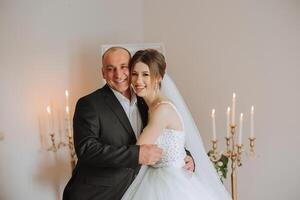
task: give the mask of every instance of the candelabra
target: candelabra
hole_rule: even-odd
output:
[[[72,170],[75,168],[76,162],[76,155],[73,141],[73,137],[70,135],[69,134],[68,139],[69,143],[68,144],[70,154],[70,158]]]
[[[49,135],[50,135],[50,139],[51,143],[50,148],[49,146],[48,151],[51,151],[55,153],[60,149],[67,146],[69,150],[70,159],[71,165],[72,170],[73,170],[76,164],[76,160],[77,160],[74,146],[73,139],[73,135],[72,130],[70,126],[70,123],[69,118],[66,118],[66,122],[68,125],[66,129],[66,134],[64,135],[67,135],[68,144],[67,144],[63,142],[62,141],[60,136],[60,140],[57,145],[55,141],[55,135],[54,131],[51,131]]]
[[[216,139],[212,141],[212,155],[211,157],[214,162],[218,161],[221,157],[223,155],[227,157],[231,162],[231,182],[232,198],[233,200],[237,200],[237,176],[236,172],[238,167],[242,166],[242,153],[244,152],[243,145],[240,143],[236,144],[235,137],[236,129],[236,125],[230,125],[230,129],[231,135],[225,137],[226,143],[226,149],[225,153],[221,154],[220,155],[217,151],[217,145],[218,141]],[[249,138],[250,144],[250,149],[249,151],[252,156],[256,153],[254,152],[255,142],[256,138],[250,138],[252,137]]]
[[[50,134],[51,145],[48,149],[48,151],[56,152],[58,148],[56,144],[55,143],[55,133],[51,131]]]
[[[61,147],[65,147],[67,146],[69,150],[70,159],[72,170],[73,170],[76,164],[77,159],[76,157],[74,145],[73,140],[73,132],[71,126],[70,114],[69,105],[69,94],[68,90],[65,91],[66,103],[66,116],[65,114],[66,134],[68,143],[67,144],[63,142],[62,141],[61,132],[59,132],[59,142],[56,146],[55,142],[54,125],[54,121],[50,106],[47,107],[48,116],[50,129],[51,129],[50,134],[51,145],[48,149],[48,151],[57,152],[57,150],[61,148]]]

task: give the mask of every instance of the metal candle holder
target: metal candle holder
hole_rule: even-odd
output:
[[[236,125],[230,125],[231,135],[230,137],[225,137],[226,145],[226,153],[222,154],[225,155],[230,161],[231,159],[231,182],[232,198],[233,200],[237,200],[237,176],[236,172],[238,167],[242,166],[242,155],[244,151],[243,146],[242,144],[236,144],[235,137],[234,138],[236,131]],[[212,153],[212,157],[213,161],[217,161],[221,158],[221,154],[217,152],[217,146],[218,140],[212,140],[212,150],[211,148]],[[255,150],[254,152],[256,138],[249,138],[250,145],[250,149],[249,151],[251,155],[255,155]]]
[[[51,145],[48,149],[48,151],[51,151],[55,153],[60,149],[67,146],[69,150],[70,160],[72,171],[75,167],[76,163],[77,160],[74,146],[73,139],[73,133],[69,125],[68,127],[67,125],[66,132],[68,142],[67,144],[61,141],[57,144],[55,142],[55,133],[53,132],[50,133],[50,137]],[[68,117],[67,119],[66,117],[66,122],[69,123]]]

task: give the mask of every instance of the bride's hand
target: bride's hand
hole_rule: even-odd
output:
[[[192,157],[187,155],[184,160],[185,162],[185,166],[184,167],[185,169],[190,171],[193,172],[194,172],[195,168],[194,162],[192,158]]]

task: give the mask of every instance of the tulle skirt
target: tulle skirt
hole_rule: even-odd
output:
[[[212,189],[205,183],[198,178],[195,174],[180,167],[166,167],[158,168],[148,167],[144,167],[133,183],[128,189],[121,200],[219,200]]]

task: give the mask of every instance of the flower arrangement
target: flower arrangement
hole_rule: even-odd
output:
[[[221,154],[221,156],[218,160],[215,155],[212,150],[211,150],[207,153],[212,163],[213,163],[216,170],[219,176],[222,184],[227,177],[228,167],[228,157],[227,157],[223,154]]]

